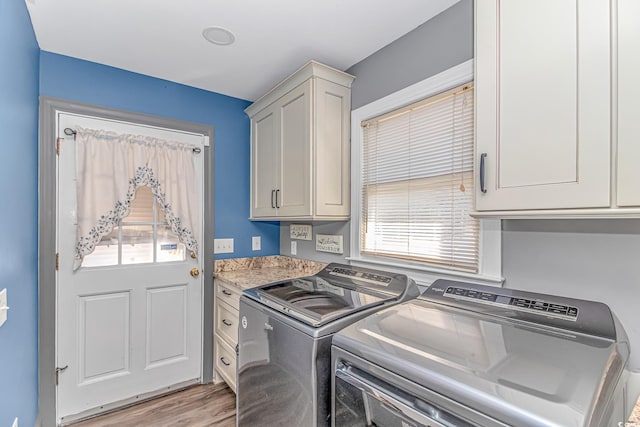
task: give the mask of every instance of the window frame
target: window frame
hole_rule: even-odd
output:
[[[497,219],[480,219],[479,263],[477,273],[461,271],[423,262],[406,260],[378,255],[363,254],[360,247],[362,198],[362,162],[363,134],[361,122],[373,118],[469,82],[474,80],[474,60],[469,60],[440,73],[352,111],[351,116],[351,201],[352,212],[351,219],[350,255],[347,259],[351,264],[407,273],[422,286],[429,286],[435,279],[444,278],[471,281],[500,287],[504,281],[501,275],[501,221]]]

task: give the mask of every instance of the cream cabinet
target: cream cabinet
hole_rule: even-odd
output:
[[[476,211],[485,211],[610,208],[611,166],[611,15],[609,2],[600,0],[559,1],[555,0],[484,0],[475,2],[476,179]],[[632,77],[638,70],[638,60],[636,56],[627,60],[635,63],[636,71],[629,74],[629,87],[633,86]],[[638,51],[637,36],[626,49]],[[640,151],[630,145],[626,148],[638,155]],[[629,8],[638,8],[633,0],[628,0]],[[627,18],[632,20],[637,13]],[[632,102],[637,103],[637,94]]]
[[[214,368],[216,372],[228,385],[235,393],[236,387],[236,353],[235,349],[238,343],[239,307],[240,291],[236,288],[227,284],[220,280],[216,280],[215,285],[214,330],[215,339]]]
[[[316,62],[311,61],[245,110],[251,119],[251,220],[305,219],[332,220],[348,219],[350,214],[350,85],[354,77]]]
[[[637,21],[640,16],[640,0],[618,0],[617,14],[618,30],[617,99],[618,97],[617,156],[617,204],[622,207],[635,206],[640,206],[640,87],[637,81],[640,74],[640,26]]]

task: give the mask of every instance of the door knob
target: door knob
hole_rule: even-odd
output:
[[[200,272],[199,272],[198,268],[192,268],[190,272],[190,275],[195,278],[199,276]]]

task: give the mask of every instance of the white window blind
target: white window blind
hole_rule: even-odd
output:
[[[449,268],[477,272],[479,256],[479,221],[469,216],[473,206],[473,131],[474,113],[472,84],[467,84],[378,117],[363,122],[361,245],[361,253],[422,261]]]

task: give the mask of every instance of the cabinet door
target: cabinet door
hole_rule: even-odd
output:
[[[640,26],[637,21],[640,16],[640,2],[636,0],[618,0],[618,131],[617,182],[618,186],[617,201],[618,206],[640,206],[640,136],[640,87],[637,81],[640,74]]]
[[[350,89],[340,85],[318,78],[315,82],[314,94],[315,110],[315,139],[314,151],[315,163],[315,215],[322,216],[349,216],[350,212],[350,109]]]
[[[278,216],[282,217],[291,216],[306,216],[311,215],[311,160],[311,81],[310,79],[278,100],[277,105],[280,122],[280,160],[279,183],[277,198]]]
[[[252,118],[252,142],[251,159],[252,163],[251,200],[251,217],[272,217],[276,215],[275,200],[275,192],[277,188],[277,182],[279,166],[279,131],[277,114],[280,112],[275,108],[267,108]]]
[[[484,0],[476,2],[476,169],[485,153],[485,193],[476,185],[476,210],[501,210],[606,207],[610,206],[610,3],[602,0]]]

